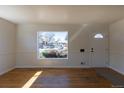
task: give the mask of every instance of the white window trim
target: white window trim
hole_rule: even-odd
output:
[[[68,39],[69,37],[69,35],[68,31],[38,31],[37,34],[37,59],[40,60],[58,60],[56,59],[63,60],[61,59],[65,60],[64,59],[68,60],[69,52],[69,39],[68,40],[68,50],[67,54],[68,54],[66,58],[40,58],[39,54],[39,50],[38,46],[39,48],[38,42],[39,38],[38,40],[39,32],[67,32],[68,34]]]

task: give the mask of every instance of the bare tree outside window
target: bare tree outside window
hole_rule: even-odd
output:
[[[38,34],[38,56],[40,59],[44,58],[42,59],[47,58],[68,58],[68,32],[38,32],[37,36]]]

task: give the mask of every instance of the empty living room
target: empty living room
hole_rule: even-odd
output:
[[[124,5],[0,5],[0,88],[124,88]]]

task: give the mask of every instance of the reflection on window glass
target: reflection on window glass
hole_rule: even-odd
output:
[[[49,58],[68,58],[68,32],[38,32],[37,36],[38,35],[37,39],[38,37],[38,56],[40,59]]]
[[[99,33],[95,35],[94,38],[103,38],[103,35]]]

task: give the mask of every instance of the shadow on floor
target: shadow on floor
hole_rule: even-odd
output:
[[[124,88],[124,76],[118,73],[117,72],[112,70],[112,69],[107,68],[105,69],[96,69],[96,72],[98,76],[101,76],[112,82],[112,87],[120,88]]]

